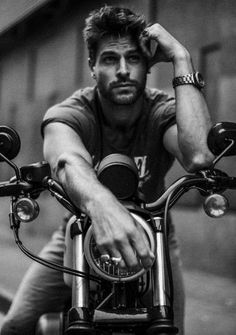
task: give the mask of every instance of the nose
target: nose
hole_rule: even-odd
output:
[[[125,59],[123,58],[121,58],[119,64],[119,66],[117,72],[117,76],[122,79],[127,79],[125,78],[129,77],[130,73],[128,65]]]

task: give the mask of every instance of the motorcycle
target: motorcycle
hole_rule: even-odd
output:
[[[184,193],[191,189],[197,189],[204,198],[204,209],[207,215],[216,218],[223,216],[229,207],[228,199],[222,194],[228,189],[236,189],[236,177],[228,176],[225,172],[215,168],[216,163],[223,157],[236,155],[236,123],[222,122],[214,125],[208,134],[208,146],[216,157],[211,167],[182,177],[169,186],[159,199],[151,203],[145,203],[138,189],[138,172],[134,161],[129,157],[119,154],[113,154],[104,158],[98,167],[97,176],[101,183],[108,187],[130,212],[136,222],[145,233],[151,249],[155,256],[155,261],[149,270],[144,269],[141,264],[137,269],[121,268],[118,259],[105,258],[100,253],[94,238],[89,217],[82,213],[70,199],[63,188],[51,175],[49,164],[44,161],[27,165],[19,168],[12,160],[16,157],[20,149],[20,138],[15,130],[6,126],[0,126],[0,160],[8,164],[15,171],[15,176],[8,181],[0,182],[0,197],[11,197],[11,203],[9,216],[11,228],[14,234],[16,243],[24,254],[43,265],[64,273],[64,281],[71,289],[71,296],[62,313],[51,313],[43,315],[37,323],[36,335],[74,335],[78,334],[91,335],[145,334],[149,335],[158,334],[178,334],[178,329],[174,325],[173,302],[173,288],[171,266],[168,245],[168,214],[170,209]],[[36,200],[45,189],[73,215],[67,224],[65,240],[66,249],[63,266],[50,262],[35,255],[24,246],[19,236],[19,230],[22,222],[29,222],[34,220],[40,211]],[[145,301],[146,295],[151,296],[151,300]]]

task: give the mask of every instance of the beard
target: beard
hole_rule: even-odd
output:
[[[135,103],[140,97],[143,93],[146,85],[146,83],[143,83],[143,85],[133,81],[132,83],[127,83],[127,86],[123,85],[126,83],[111,83],[108,88],[108,90],[101,82],[100,86],[98,82],[98,88],[100,93],[102,97],[114,104],[117,105],[130,105]]]

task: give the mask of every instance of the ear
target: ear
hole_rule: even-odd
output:
[[[91,58],[88,58],[88,62],[91,72],[91,77],[95,79],[96,79],[96,77],[94,71],[94,65],[92,61],[91,62]]]
[[[88,58],[88,63],[91,70],[92,71],[94,71],[94,62],[90,59],[92,58]]]
[[[91,73],[91,77],[94,79],[96,79],[96,75],[95,74],[92,70]]]

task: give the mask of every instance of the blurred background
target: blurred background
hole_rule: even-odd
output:
[[[232,0],[130,0],[111,1],[89,0],[83,2],[74,0],[0,0],[0,124],[14,127],[21,137],[22,149],[15,162],[22,165],[42,160],[42,139],[40,133],[40,126],[44,113],[49,107],[65,98],[81,87],[93,85],[87,62],[87,51],[83,43],[82,32],[85,18],[90,11],[104,4],[123,5],[145,15],[147,21],[152,23],[159,22],[189,50],[192,56],[195,68],[202,73],[206,81],[206,87],[204,91],[213,121],[236,121],[236,2]],[[231,207],[230,212],[222,219],[215,220],[208,218],[202,209],[203,200],[198,193],[191,191],[180,200],[173,213],[181,248],[186,285],[188,313],[186,321],[188,334],[223,334],[230,335],[236,333],[236,222],[235,218],[236,202],[235,194],[228,192]],[[14,293],[25,270],[30,263],[15,247],[8,223],[8,199],[0,199],[0,291]],[[23,239],[27,245],[37,252],[49,237],[51,233],[62,219],[63,209],[45,193],[40,199],[41,214],[36,221],[22,228]],[[172,82],[173,74],[171,64],[158,64],[152,70],[149,80],[149,85],[162,89],[173,95]],[[217,166],[234,175],[236,158],[226,158]],[[167,177],[166,183],[169,184],[185,172],[176,162]],[[6,180],[14,173],[4,164],[0,164],[0,180]]]

